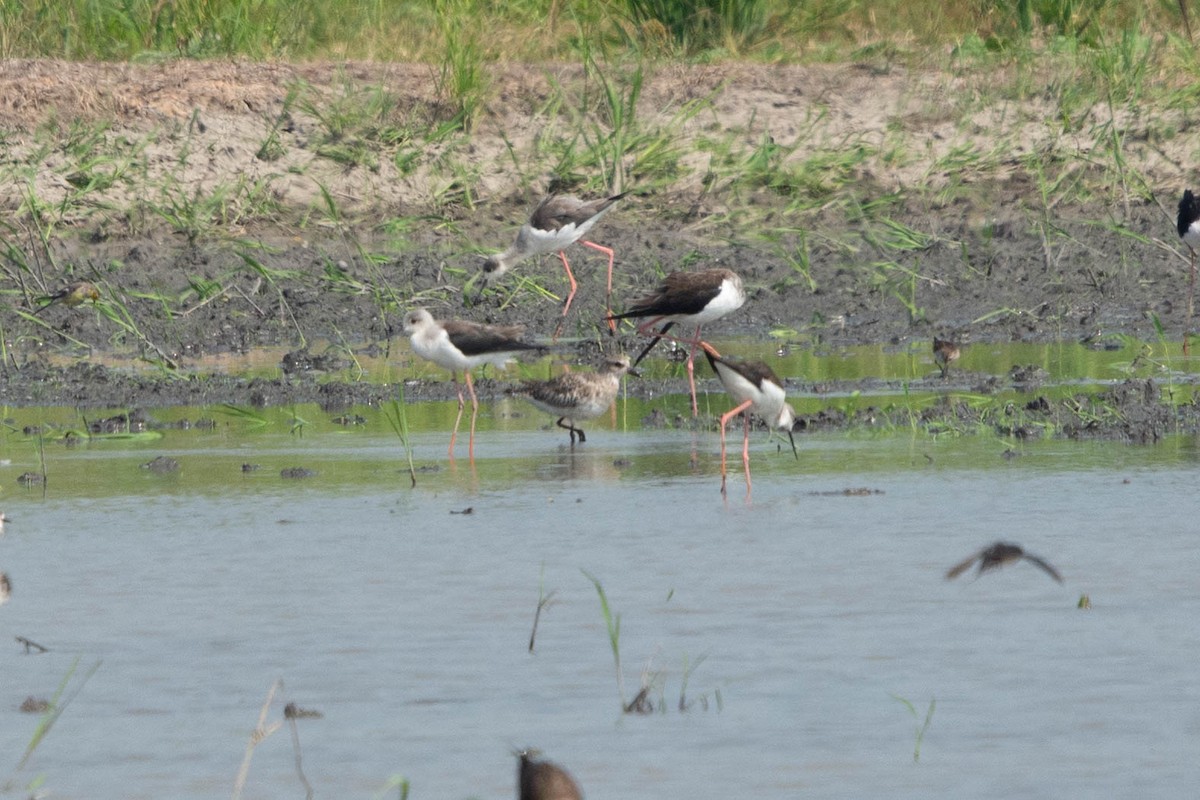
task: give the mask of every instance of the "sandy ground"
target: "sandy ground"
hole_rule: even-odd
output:
[[[414,155],[401,170],[394,148],[354,167],[318,154],[329,128],[319,117],[385,86],[397,125],[447,115],[431,67],[393,64],[264,64],[175,62],[149,66],[11,61],[0,63],[0,123],[5,151],[0,206],[11,221],[5,239],[26,253],[24,269],[9,252],[0,317],[9,348],[0,394],[5,402],[116,406],[214,402],[371,401],[388,390],[356,384],[321,385],[292,377],[272,382],[219,378],[183,382],[129,375],[81,362],[69,367],[50,366],[45,355],[86,347],[166,357],[186,368],[202,355],[327,340],[375,350],[394,344],[403,310],[416,299],[439,315],[526,324],[534,336],[548,336],[558,321],[559,305],[520,289],[520,275],[534,277],[554,293],[566,290],[557,258],[525,263],[477,305],[463,304],[461,291],[487,253],[504,247],[548,183],[550,143],[579,129],[548,109],[561,98],[583,110],[585,130],[605,117],[594,83],[575,66],[498,66],[471,135],[412,145]],[[636,163],[625,163],[614,180],[633,192],[591,237],[617,250],[616,308],[626,305],[673,268],[734,267],[751,290],[743,310],[712,328],[714,335],[759,335],[783,327],[828,344],[926,341],[937,333],[971,341],[1080,339],[1120,333],[1155,339],[1155,317],[1176,341],[1186,329],[1187,254],[1174,232],[1174,211],[1194,137],[1155,135],[1166,126],[1188,127],[1178,112],[1144,109],[1114,119],[1100,108],[1082,115],[1069,133],[1046,121],[1057,112],[1048,100],[986,100],[988,75],[925,74],[856,64],[813,67],[721,66],[658,69],[648,76],[637,108],[643,132],[667,131],[680,153],[673,178],[643,189]],[[779,190],[733,188],[730,178],[763,141],[779,146],[793,165],[863,147],[870,154],[843,167],[860,206],[895,194],[886,219],[922,234],[918,243],[900,244],[878,217],[848,212],[844,201],[791,214]],[[40,292],[79,277],[95,280],[131,314],[132,325],[119,325],[87,306],[49,308],[34,321],[23,315]],[[594,342],[604,307],[597,254],[575,248],[582,286],[567,331]],[[194,242],[161,211],[183,214],[231,186],[237,187]],[[1098,131],[1119,129],[1123,172],[1115,172]],[[42,251],[27,210],[35,197],[50,247]],[[699,143],[715,139],[741,148],[724,162]],[[79,197],[89,170],[119,177]],[[1039,186],[1026,165],[1036,157],[1056,170]],[[1061,191],[1082,181],[1113,187],[1106,193]],[[749,235],[747,220],[758,226],[792,231],[790,236]],[[205,300],[189,290],[202,280],[223,288]],[[814,287],[793,268],[798,255],[805,255]],[[255,156],[271,136],[278,147],[271,161]],[[249,214],[248,204],[269,202],[277,214]],[[377,228],[385,220],[404,220],[402,235]],[[690,102],[702,109],[681,122]]]

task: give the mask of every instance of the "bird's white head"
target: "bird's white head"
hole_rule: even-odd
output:
[[[403,329],[406,335],[412,335],[434,323],[432,315],[426,309],[420,308],[411,311],[404,317],[403,324]]]

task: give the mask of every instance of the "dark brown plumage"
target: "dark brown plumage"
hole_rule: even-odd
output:
[[[533,760],[539,753],[533,750],[526,750],[516,753],[519,759],[518,776],[518,800],[582,800],[583,795],[578,785],[566,770],[551,762]]]
[[[1019,545],[1005,542],[997,542],[971,555],[966,559],[952,567],[946,574],[947,581],[953,579],[967,570],[977,561],[979,562],[978,575],[1022,559],[1031,562],[1043,570],[1058,583],[1064,582],[1061,575],[1054,567],[1040,557],[1025,552]]]

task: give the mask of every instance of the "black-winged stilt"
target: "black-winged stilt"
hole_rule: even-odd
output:
[[[792,431],[795,421],[794,409],[786,402],[786,391],[782,381],[766,363],[754,361],[736,361],[721,357],[706,343],[704,349],[710,365],[737,405],[721,417],[721,493],[726,494],[726,428],[728,421],[740,413],[745,413],[743,460],[748,496],[751,488],[749,453],[750,412],[757,414],[770,428],[786,431],[794,454],[798,458]]]
[[[602,199],[585,201],[571,195],[551,194],[542,199],[519,230],[514,242],[506,251],[488,257],[483,266],[485,285],[490,285],[518,262],[530,257],[557,252],[566,272],[570,287],[561,313],[566,317],[577,289],[577,283],[565,254],[565,249],[577,241],[608,256],[606,308],[611,308],[612,281],[614,258],[613,249],[582,239],[625,193],[621,193]],[[560,322],[559,331],[564,323]]]
[[[639,300],[627,311],[621,314],[612,315],[609,319],[644,318],[637,331],[643,335],[650,334],[653,327],[662,321],[666,324],[653,334],[654,338],[632,363],[635,368],[659,341],[663,337],[691,344],[687,365],[688,378],[694,416],[698,414],[694,375],[694,359],[696,348],[701,343],[700,334],[702,325],[719,319],[739,309],[745,302],[746,296],[740,276],[728,269],[712,269],[698,272],[673,272],[667,275],[659,287]],[[679,339],[666,334],[675,323],[696,325],[693,339]]]
[[[543,346],[520,341],[524,325],[504,326],[486,325],[460,320],[438,321],[425,309],[416,309],[406,314],[403,324],[404,332],[409,335],[413,351],[423,358],[451,371],[452,378],[458,391],[458,411],[449,447],[449,455],[453,460],[456,437],[464,406],[464,400],[461,388],[458,384],[456,371],[463,370],[472,405],[472,412],[469,442],[469,458],[473,459],[473,445],[478,404],[470,372],[473,368],[490,363],[502,369],[520,353],[542,350]]]

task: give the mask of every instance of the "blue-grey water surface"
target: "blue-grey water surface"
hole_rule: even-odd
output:
[[[24,490],[14,479],[37,464],[29,442],[9,441],[0,473],[6,525],[0,553],[15,592],[0,612],[0,777],[15,797],[32,781],[50,798],[206,798],[229,795],[266,693],[277,678],[285,684],[268,720],[280,721],[282,700],[325,714],[298,722],[303,769],[318,797],[374,797],[401,774],[415,798],[514,797],[514,747],[536,746],[572,771],[589,798],[880,797],[1183,797],[1200,785],[1199,575],[1196,547],[1200,447],[1190,438],[1149,447],[1052,441],[1028,445],[1006,460],[1008,444],[990,437],[805,436],[798,460],[756,434],[752,503],[746,504],[736,437],[726,503],[719,496],[716,434],[613,430],[600,420],[572,453],[559,430],[489,431],[479,439],[477,464],[445,461],[445,434],[424,430],[414,439],[418,463],[440,465],[409,487],[402,447],[381,422],[371,431],[229,436],[177,431],[152,444],[110,444],[49,452],[49,490]],[[244,798],[303,797],[286,725],[254,750]],[[947,583],[946,568],[999,537],[1019,542],[1063,571],[1062,587],[1028,563]],[[50,697],[78,657],[68,692],[79,691],[23,770],[13,771],[40,718],[16,710],[26,695]],[[600,580],[619,625],[625,699],[649,676],[656,713],[622,715],[612,653],[597,593],[582,569]],[[152,475],[136,466],[163,452],[181,460],[178,475]],[[556,594],[541,618],[534,655],[526,650],[539,590]],[[20,634],[52,648],[47,655],[26,655],[12,639]],[[312,466],[321,474],[298,482],[278,478],[287,466]],[[937,702],[914,764],[916,734],[933,699]],[[685,690],[691,709],[678,711],[684,664],[694,666]],[[263,465],[243,476],[241,462]]]

